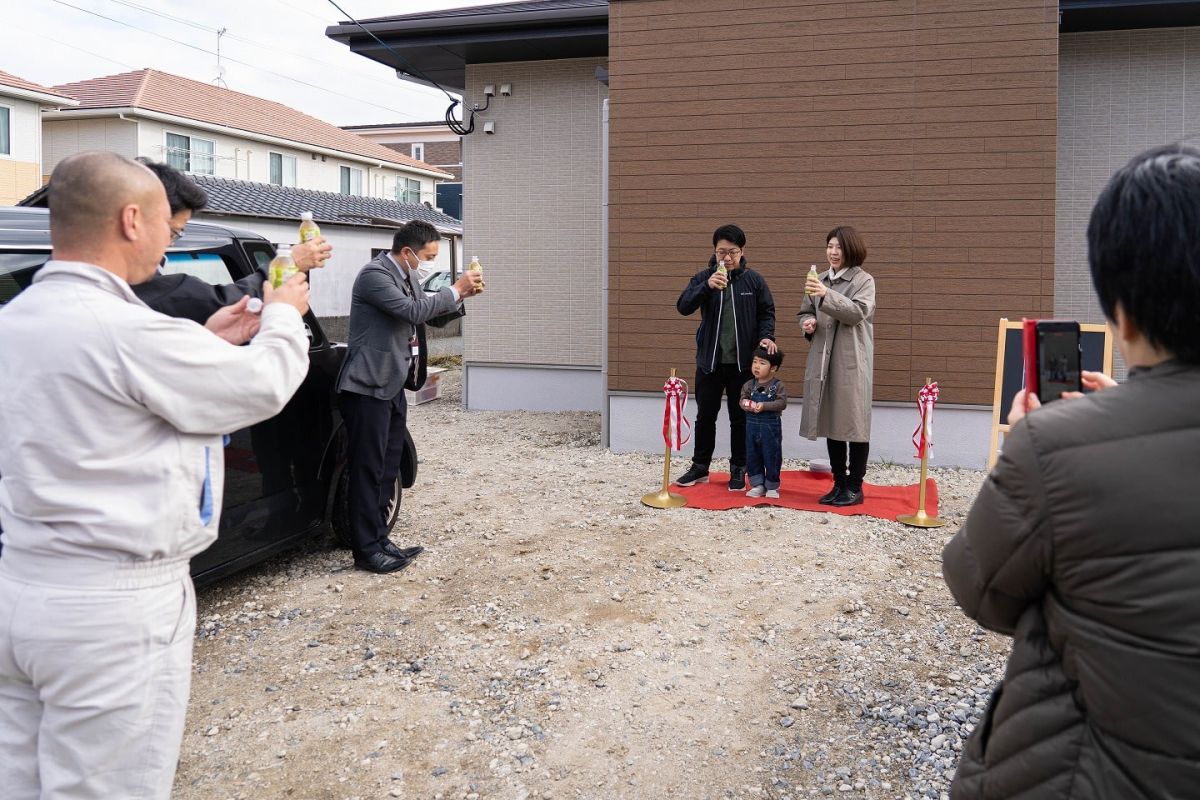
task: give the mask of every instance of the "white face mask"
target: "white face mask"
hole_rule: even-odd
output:
[[[436,271],[436,265],[434,261],[419,261],[416,270],[417,279],[419,283],[423,283],[428,277]]]
[[[417,265],[415,269],[409,266],[406,257],[405,262],[405,266],[414,271],[417,279],[418,283],[422,283],[433,273],[437,270],[435,261],[422,261],[418,260]]]

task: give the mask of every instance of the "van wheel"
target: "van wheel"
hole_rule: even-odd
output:
[[[343,469],[338,481],[331,516],[331,524],[336,540],[341,546],[349,548],[351,544],[351,530],[349,500],[349,469]],[[398,476],[393,485],[393,490],[388,510],[387,527],[389,531],[393,528],[398,518],[402,501],[403,490],[402,477]]]

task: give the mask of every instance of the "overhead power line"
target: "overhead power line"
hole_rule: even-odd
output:
[[[473,132],[475,124],[475,113],[486,110],[490,103],[490,96],[485,106],[481,109],[476,103],[470,111],[469,123],[464,126],[463,122],[454,117],[455,108],[461,104],[461,100],[456,98],[436,81],[417,68],[397,51],[381,39],[355,18],[349,14],[334,0],[326,0],[350,22],[355,25],[396,58],[398,63],[406,65],[405,71],[425,81],[443,92],[452,101],[445,113],[445,123],[452,132],[461,136],[469,135]]]
[[[137,69],[137,67],[102,54],[96,53],[68,42],[50,36],[41,31],[24,29],[19,27],[13,26],[8,30],[18,30],[26,34],[36,36],[96,58],[101,59],[125,68],[132,70]]]
[[[399,89],[412,92],[421,92],[418,88],[402,82],[398,84],[394,79],[390,80],[359,70],[347,69],[343,64],[337,64],[287,48],[260,41],[231,32],[226,32],[223,38],[244,43],[256,48],[270,50],[300,61],[307,61],[320,66],[352,74],[394,90]],[[175,23],[216,35],[220,29],[197,21],[166,13],[130,0],[108,0],[110,2],[168,20]]]
[[[343,91],[334,90],[315,84],[244,61],[222,55],[224,60],[243,65],[255,70],[345,99],[349,99],[407,117],[415,118],[415,115],[368,100],[347,94]],[[138,26],[62,0],[52,0],[50,1],[73,9],[138,31],[210,55],[217,55],[214,51],[150,30]]]

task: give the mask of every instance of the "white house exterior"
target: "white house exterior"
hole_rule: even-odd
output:
[[[436,263],[438,267],[456,274],[462,270],[461,223],[422,204],[402,204],[390,199],[347,196],[336,193],[277,187],[260,182],[237,181],[215,176],[197,175],[192,178],[208,194],[208,205],[195,218],[252,230],[278,245],[297,242],[299,216],[304,210],[312,213],[322,232],[334,247],[333,256],[322,269],[311,274],[312,306],[316,314],[326,320],[348,318],[353,282],[360,268],[381,250],[390,249],[395,231],[402,224],[417,219],[430,223],[444,236]]]
[[[141,156],[168,163],[188,173],[278,185],[284,187],[388,199],[411,204],[434,203],[436,182],[454,179],[451,174],[281,104],[155,70],[147,69],[58,86],[53,90],[78,101],[75,107],[45,113],[42,121],[45,157],[42,172],[47,175],[62,158],[89,149],[108,149],[130,157]]]
[[[457,174],[461,181],[461,137],[455,133],[442,121],[429,122],[344,126],[343,129],[425,162]]]
[[[43,167],[41,109],[77,105],[76,101],[49,88],[31,82],[0,70],[0,205],[10,205],[39,187],[42,183]]]

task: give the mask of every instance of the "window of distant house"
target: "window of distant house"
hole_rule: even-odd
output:
[[[396,185],[396,198],[398,202],[410,204],[420,204],[421,200],[421,182],[415,179],[397,178]]]
[[[287,187],[297,187],[297,161],[296,157],[273,152],[269,152],[269,180],[271,184]]]
[[[0,106],[0,154],[5,155],[11,155],[11,112],[9,108]]]
[[[424,150],[423,143],[413,143],[411,146],[411,157],[419,161],[424,161]]]
[[[185,172],[210,175],[214,174],[215,160],[214,156],[215,146],[214,141],[167,132],[166,137],[166,160],[170,166]]]
[[[362,195],[362,190],[363,170],[352,168],[346,166],[340,166],[340,192],[345,195]]]

